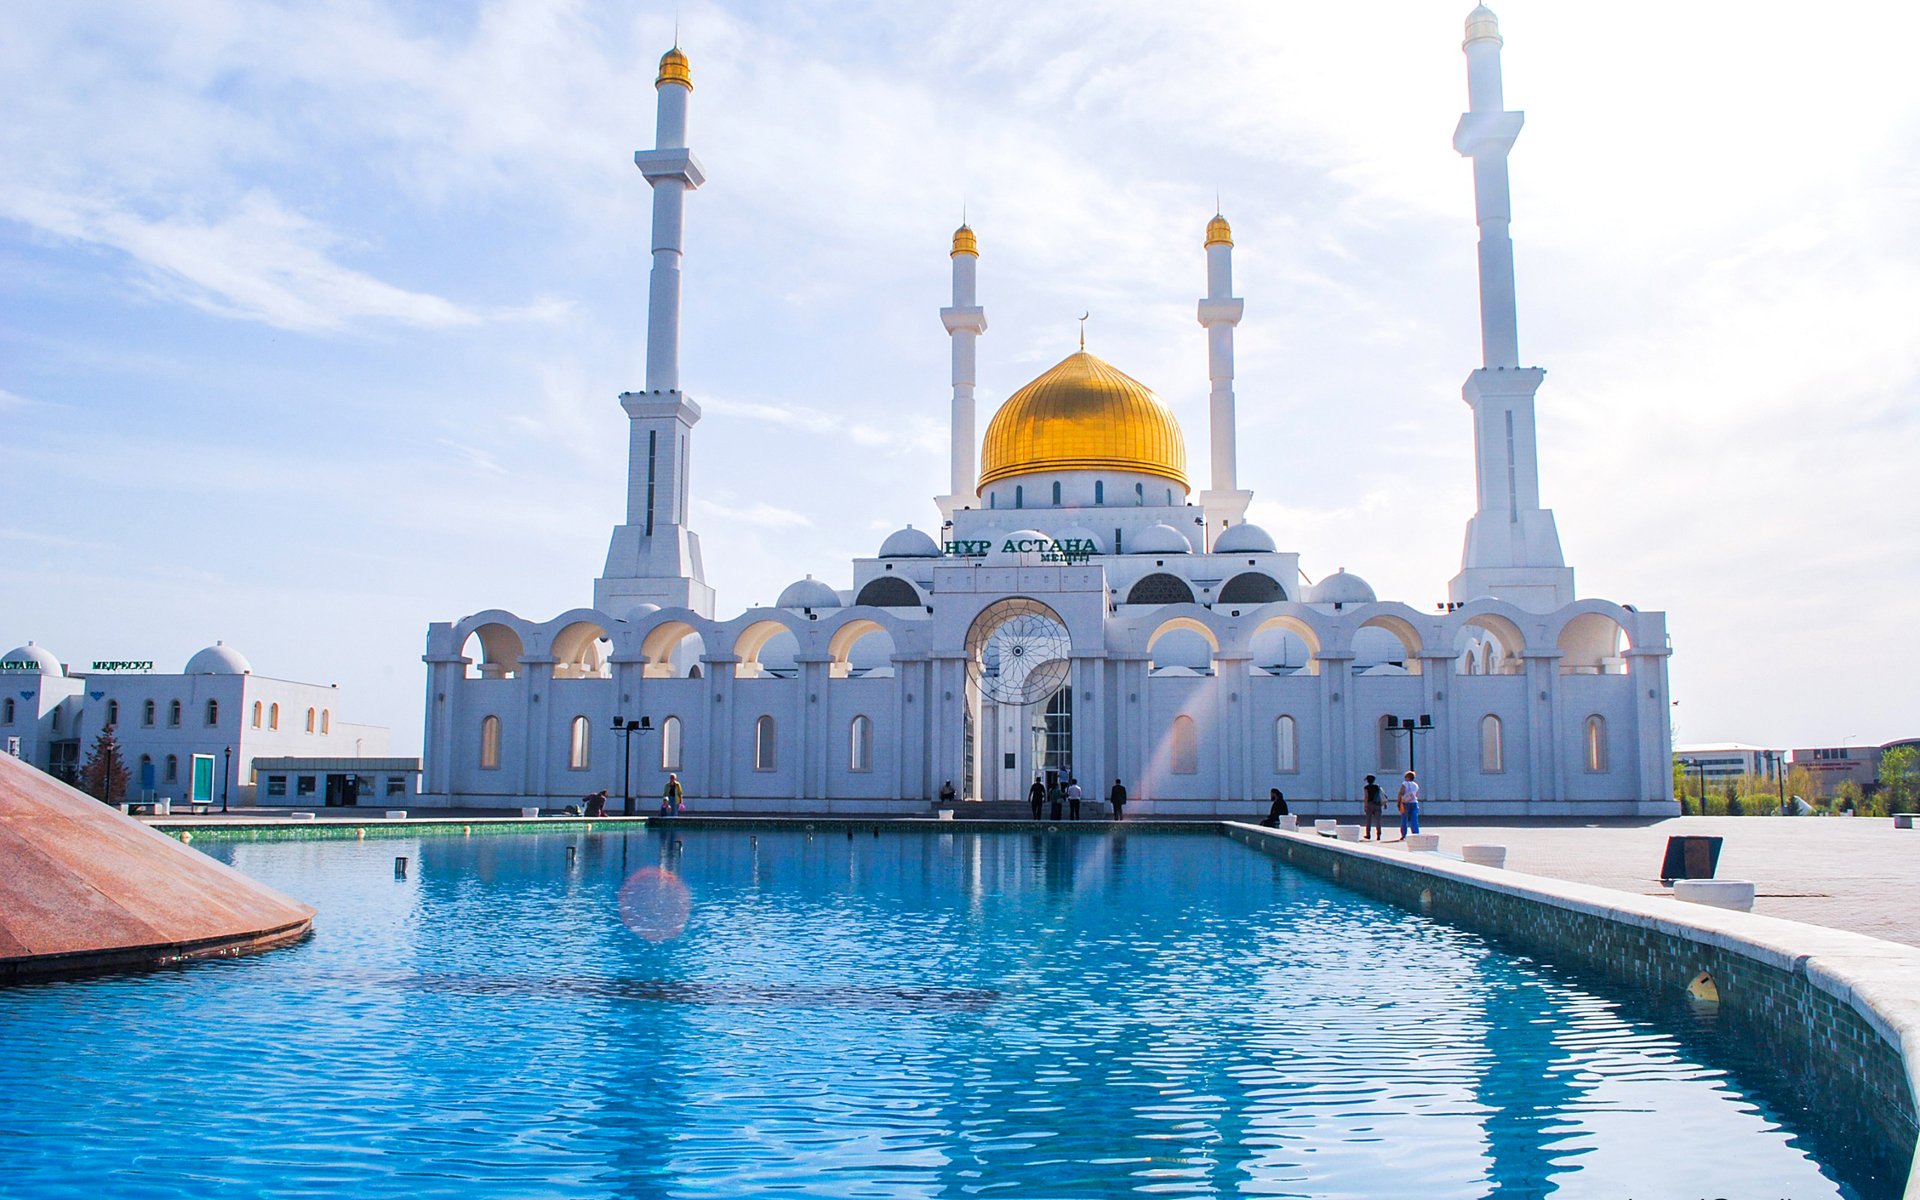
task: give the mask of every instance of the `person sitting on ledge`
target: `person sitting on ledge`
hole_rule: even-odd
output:
[[[598,792],[587,795],[583,799],[585,816],[590,817],[605,817],[609,792],[605,788]]]
[[[1270,809],[1268,815],[1260,824],[1269,827],[1278,827],[1282,816],[1288,815],[1289,811],[1287,803],[1282,792],[1277,788],[1272,788],[1270,792]]]

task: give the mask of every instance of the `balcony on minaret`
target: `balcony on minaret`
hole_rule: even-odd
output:
[[[690,150],[683,148],[668,148],[648,150],[637,150],[634,155],[635,164],[650,185],[662,179],[682,182],[689,190],[695,190],[705,182],[704,170]]]
[[[1453,146],[1460,155],[1471,158],[1490,151],[1504,155],[1510,151],[1521,131],[1524,121],[1524,111],[1463,112],[1453,136]]]

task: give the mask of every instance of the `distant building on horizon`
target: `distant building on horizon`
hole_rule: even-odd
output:
[[[418,760],[388,760],[389,729],[345,721],[339,687],[257,676],[245,656],[220,641],[194,654],[179,673],[155,672],[153,662],[95,662],[87,669],[69,669],[57,656],[31,641],[0,658],[0,748],[68,783],[77,783],[81,766],[102,729],[113,726],[128,775],[127,797],[234,803],[341,803],[353,791],[385,798],[397,777],[404,786],[393,795],[410,793],[418,773]],[[335,759],[365,764],[365,770],[314,771],[308,793],[269,798],[254,776],[256,759]],[[358,790],[347,780],[367,775]]]

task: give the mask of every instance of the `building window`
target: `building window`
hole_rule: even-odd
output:
[[[253,728],[258,729],[262,727],[263,713],[263,706],[261,702],[257,701],[253,703],[251,718],[251,724]]]
[[[571,723],[569,754],[569,770],[586,770],[589,765],[590,743],[590,726],[587,716],[581,715],[575,717]]]
[[[13,724],[16,716],[15,703],[12,698],[5,698],[3,706],[0,706],[0,719],[3,719],[5,724]]]
[[[385,793],[387,797],[403,796],[406,792],[406,780],[401,777],[390,777],[386,780]]]
[[[306,713],[305,731],[309,734],[314,734],[316,727],[316,720],[317,714],[315,709],[310,707]]]
[[[108,700],[106,708],[106,724],[109,726],[117,726],[118,722],[119,712],[117,700]]]
[[[179,761],[177,755],[168,755],[165,761],[165,781],[171,783],[177,782]]]
[[[1052,504],[1056,507],[1060,506],[1062,501],[1062,483],[1055,480],[1052,484]]]
[[[997,509],[997,491],[989,492],[989,505],[990,509]]]
[[[206,723],[209,727],[218,725],[219,711],[218,699],[209,699],[206,704]]]
[[[143,702],[142,713],[142,726],[147,727],[153,727],[157,720],[157,706],[155,700],[149,699]]]
[[[1484,716],[1480,726],[1481,748],[1481,772],[1486,773],[1500,773],[1504,771],[1504,752],[1502,723],[1497,716],[1491,714]]]
[[[143,754],[140,758],[138,779],[143,787],[153,768],[153,760],[150,755]]]
[[[177,727],[181,725],[183,712],[182,701],[174,700],[169,703],[168,716],[168,727]]]
[[[1104,480],[1095,480],[1095,504],[1098,505],[1104,504]]]
[[[1280,773],[1292,773],[1298,771],[1297,723],[1291,715],[1282,715],[1275,721],[1275,772]]]
[[[310,796],[316,793],[316,777],[309,775],[297,776],[296,791],[296,796]]]
[[[1171,770],[1173,774],[1190,775],[1197,773],[1197,736],[1193,720],[1189,716],[1182,715],[1175,718],[1171,730]]]
[[[320,717],[320,733],[327,736],[330,732],[330,710],[322,709]]]
[[[754,770],[759,771],[772,771],[776,769],[776,728],[774,718],[770,715],[762,715],[756,721],[754,737]]]
[[[277,731],[280,726],[280,712],[278,703],[275,703],[270,706],[269,713],[269,726],[270,730]]]
[[[663,723],[661,730],[661,769],[667,771],[679,771],[682,765],[682,723],[677,716],[668,716]]]
[[[287,776],[275,774],[267,776],[267,795],[271,797],[284,797],[287,793]]]
[[[1144,505],[1144,490],[1143,483],[1135,483],[1136,505]]]
[[[1023,485],[1016,485],[1014,496],[1014,506],[1017,510],[1024,507],[1024,490]]]
[[[1607,740],[1605,719],[1598,715],[1590,715],[1585,722],[1584,733],[1584,746],[1585,768],[1588,772],[1603,772],[1607,770]]]
[[[1401,737],[1395,734],[1388,725],[1390,718],[1382,715],[1377,724],[1377,744],[1379,769],[1384,773],[1397,773],[1405,769],[1401,745]]]
[[[866,715],[859,715],[854,718],[850,726],[849,769],[855,772],[865,772],[871,770],[872,723]]]
[[[484,718],[481,725],[480,765],[482,769],[497,769],[500,764],[500,743],[501,723],[497,716],[489,715]]]

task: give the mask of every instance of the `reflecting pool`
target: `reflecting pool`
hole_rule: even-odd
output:
[[[1747,1089],[1764,1070],[1698,1020],[1497,950],[1481,939],[1307,875],[1215,833],[848,832],[824,826],[814,833],[705,831],[210,844],[207,852],[320,908],[314,937],[294,949],[147,975],[0,989],[0,1193],[22,1196],[978,1196],[1243,1195],[1323,1197],[1871,1197],[1899,1191]]]

